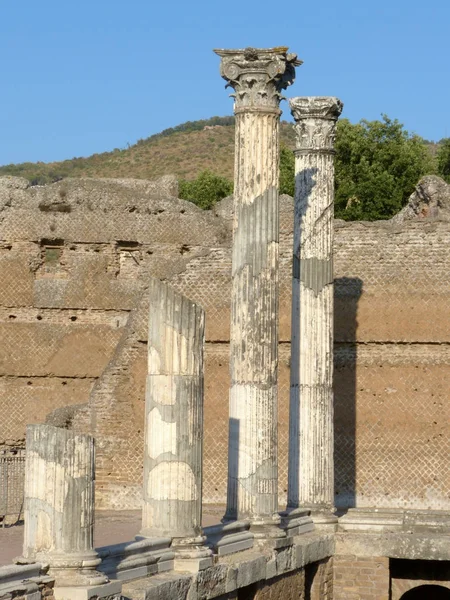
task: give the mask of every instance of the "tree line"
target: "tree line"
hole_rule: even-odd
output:
[[[431,145],[417,135],[408,133],[400,122],[383,115],[382,119],[373,121],[362,120],[354,125],[347,119],[338,120],[335,147],[335,216],[345,220],[370,220],[389,219],[402,209],[420,178],[428,174],[437,174],[450,183],[450,137],[440,141],[434,153]],[[209,209],[218,201],[232,193],[233,186],[231,181],[209,171],[202,171],[194,181],[180,181],[180,197],[193,202],[202,208]],[[294,154],[289,148],[282,146],[280,156],[280,193],[294,196]]]

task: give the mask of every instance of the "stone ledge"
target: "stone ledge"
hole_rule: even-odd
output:
[[[444,534],[450,531],[450,514],[445,511],[415,510],[406,509],[372,508],[357,508],[353,509],[349,509],[346,514],[339,518],[339,531],[355,531],[378,532],[386,531],[410,533],[418,533],[422,532],[431,533],[440,533]]]
[[[109,577],[121,580],[126,581],[158,574],[173,569],[175,553],[170,548],[171,538],[162,538],[142,539],[103,547],[97,549],[98,554],[102,562],[97,569]]]
[[[45,576],[41,576],[41,571],[42,565],[39,563],[29,563],[27,564],[7,565],[0,568],[0,598],[7,600],[23,595],[28,600],[40,600],[41,596],[39,589],[39,584],[46,583],[53,583],[53,578]]]
[[[336,546],[336,555],[351,555],[361,557],[383,557],[413,560],[437,560],[450,561],[450,535],[446,535],[432,532],[427,533],[385,532],[352,531],[348,532],[337,533],[335,538]]]
[[[218,598],[259,581],[265,581],[300,569],[311,563],[319,561],[332,556],[334,552],[334,542],[333,535],[319,535],[315,533],[309,533],[293,538],[293,544],[276,550],[262,544],[240,552],[223,556],[216,556],[216,564],[194,575],[178,575],[172,572],[156,575],[148,579],[140,579],[125,583],[123,587],[123,597],[135,600],[172,600],[176,598],[180,600],[194,600]]]
[[[102,585],[85,587],[54,587],[54,596],[55,600],[121,600],[122,598],[121,590],[122,586],[120,582],[114,581]]]

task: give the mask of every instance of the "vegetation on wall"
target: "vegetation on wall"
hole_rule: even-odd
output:
[[[0,167],[0,175],[12,175],[25,177],[35,186],[57,181],[66,177],[122,177],[152,179],[165,174],[175,174],[179,179],[180,196],[206,209],[222,198],[232,193],[234,155],[234,116],[189,122],[170,128],[128,147],[84,158],[77,158],[56,163],[26,163]],[[348,220],[370,220],[390,218],[402,208],[422,175],[436,173],[450,182],[450,138],[443,139],[437,145],[426,142],[418,136],[409,134],[398,121],[383,116],[381,120],[369,121],[363,120],[356,124],[344,119],[338,120],[336,142],[336,217]],[[293,125],[284,121],[281,125],[280,178],[280,193],[294,195],[294,157],[295,135]]]
[[[437,152],[438,168],[435,159],[423,139],[416,135],[410,135],[397,120],[391,120],[385,114],[381,120],[371,121],[363,120],[354,125],[346,119],[338,120],[335,148],[335,216],[347,220],[378,220],[391,218],[404,206],[418,181],[424,175],[438,172],[445,177],[445,168],[450,175],[450,144],[442,144]],[[282,147],[280,158],[280,192],[293,195],[294,185],[294,155],[286,147]]]
[[[450,183],[450,138],[445,138],[440,141],[439,146],[436,157],[437,161],[437,166],[438,174],[448,183]]]
[[[293,152],[286,146],[282,144],[280,150],[280,164],[279,187],[280,194],[287,194],[294,197],[295,179],[295,161]]]
[[[363,120],[356,124],[352,124],[345,118],[338,123],[336,142],[336,193],[335,202],[336,216],[348,220],[365,220],[388,219],[398,212],[403,207],[418,181],[423,175],[435,172],[434,160],[422,138],[416,135],[410,135],[397,120],[391,120],[384,114],[381,121],[369,121]]]
[[[233,185],[231,181],[224,177],[215,174],[208,170],[205,170],[200,173],[196,179],[190,181],[184,180],[179,181],[179,197],[183,199],[191,201],[202,209],[210,209],[218,201],[233,193]]]

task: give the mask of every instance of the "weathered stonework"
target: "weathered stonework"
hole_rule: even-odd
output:
[[[72,432],[48,425],[28,425],[27,430],[27,445],[25,491],[25,514],[24,557],[49,564],[51,572],[56,576],[60,585],[91,585],[105,582],[106,578],[94,569],[101,562],[93,548],[94,506],[94,442],[91,436],[83,435],[76,435]]]
[[[0,411],[0,443],[4,449],[24,448],[25,424],[42,422],[58,407],[86,404],[86,409],[75,416],[71,426],[96,436],[96,504],[98,508],[141,508],[144,411],[147,362],[148,297],[144,291],[150,277],[162,278],[206,310],[204,466],[204,502],[225,503],[228,440],[229,336],[231,281],[231,237],[228,229],[233,217],[229,199],[221,202],[214,211],[203,211],[188,202],[150,192],[150,183],[71,179],[48,186],[30,187],[27,182],[13,178],[6,188],[0,178],[0,275],[3,283],[0,289]],[[450,451],[448,390],[450,385],[450,321],[448,317],[450,230],[448,222],[437,217],[394,223],[387,221],[368,223],[334,221],[335,331],[335,504],[342,509],[353,505],[449,510],[450,482],[446,459]],[[287,486],[290,338],[290,312],[292,279],[293,199],[280,196],[280,307],[278,381],[278,446],[279,459],[278,498],[285,507]],[[62,259],[67,273],[63,282],[51,273],[39,281],[30,266],[43,263],[41,240],[51,236],[50,223],[56,227],[53,235],[63,239]],[[42,213],[39,203],[60,198],[61,188],[71,212]],[[137,265],[132,278],[122,278],[118,262],[124,253]],[[139,244],[135,248],[118,244],[125,239]],[[50,293],[62,284],[60,296]]]
[[[144,468],[144,498],[141,534],[148,537],[172,538],[172,548],[176,551],[175,566],[188,570],[188,566],[205,568],[211,564],[210,549],[204,548],[201,525],[202,505],[202,468],[204,349],[204,336],[205,318],[203,309],[175,291],[166,283],[152,278],[149,287],[149,319]]]
[[[278,206],[279,148],[279,123],[281,91],[293,82],[296,65],[300,64],[295,55],[287,53],[287,47],[265,50],[249,48],[245,50],[215,50],[222,57],[221,74],[235,91],[236,136],[231,306],[230,359],[231,388],[230,393],[227,509],[225,519],[229,520],[247,518],[251,520],[253,528],[268,525],[274,525],[278,522],[277,427],[278,308],[279,231]]]
[[[55,584],[50,591],[56,600],[87,600],[91,598],[120,600],[120,582],[109,582],[107,577],[96,569],[101,561],[93,547],[94,513],[94,439],[88,435],[78,435],[71,431],[47,425],[28,425],[27,430],[27,447],[25,481],[25,507],[24,516],[25,524],[23,554],[23,562],[41,563]],[[36,600],[44,593],[41,589],[37,594]]]
[[[333,423],[333,333],[334,299],[333,250],[334,177],[333,148],[336,122],[342,110],[342,102],[336,98],[318,97],[300,97],[289,100],[294,119],[297,138],[295,168],[294,232],[292,301],[290,420],[288,494],[288,509],[296,509],[300,507],[311,509],[315,523],[331,523],[337,519],[332,515],[334,506]]]
[[[94,439],[87,435],[78,435],[66,430],[48,425],[28,425],[27,430],[27,447],[25,489],[25,523],[23,557],[25,562],[36,562],[46,566],[49,576],[55,580],[54,594],[55,600],[88,600],[92,597],[119,600],[121,585],[117,582],[110,583],[105,575],[96,570],[101,561],[93,547],[94,509]]]

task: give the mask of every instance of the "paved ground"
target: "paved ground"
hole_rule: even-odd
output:
[[[95,547],[99,547],[111,544],[123,542],[132,540],[139,532],[141,525],[141,511],[101,511],[96,514],[96,521],[94,543]],[[13,558],[21,555],[22,551],[23,535],[23,524],[2,528],[0,524],[0,566],[10,564]],[[207,526],[219,523],[224,513],[224,507],[207,505],[203,511],[203,526]]]

